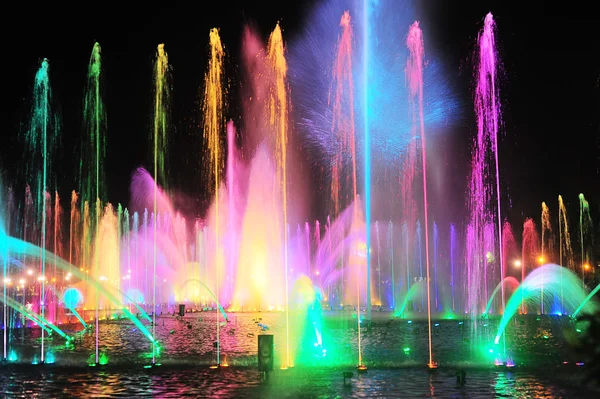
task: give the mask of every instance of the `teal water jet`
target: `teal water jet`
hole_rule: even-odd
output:
[[[148,339],[153,342],[155,339],[137,317],[131,313],[117,297],[104,288],[101,283],[61,258],[50,252],[42,249],[30,243],[5,235],[1,235],[4,231],[0,231],[0,242],[4,242],[7,247],[9,252],[15,255],[28,256],[36,258],[43,252],[46,260],[55,264],[59,268],[64,271],[70,271],[72,275],[92,286],[98,293],[102,293],[105,297],[117,307],[122,309],[128,319],[130,319],[146,337]]]
[[[564,294],[563,299],[564,303],[562,313],[569,309],[576,310],[586,299],[586,292],[581,286],[579,278],[571,271],[561,266],[553,264],[547,264],[536,269],[528,275],[511,297],[507,304],[506,308],[499,325],[497,334],[494,341],[497,345],[509,322],[516,313],[521,305],[522,300],[529,304],[536,305],[540,305],[541,298],[540,293],[543,286],[545,294],[544,299],[549,305],[556,295],[557,299],[563,290]],[[600,309],[598,301],[589,299],[582,308],[589,312],[593,312]]]
[[[54,331],[62,337],[68,341],[72,339],[56,326],[52,323],[45,319],[41,314],[37,314],[29,310],[21,304],[9,297],[7,297],[4,303],[15,310],[31,320],[37,324],[41,327],[43,331],[50,333],[52,331]]]
[[[598,284],[588,295],[581,303],[577,308],[572,314],[571,317],[575,318],[579,313],[587,304],[600,290],[600,284]]]
[[[89,218],[89,231],[83,243],[85,255],[91,255],[92,239],[99,237],[100,217],[102,207],[101,202],[105,196],[104,177],[104,163],[106,156],[106,117],[101,92],[101,75],[102,69],[100,44],[96,42],[93,47],[88,66],[87,82],[84,101],[84,129],[85,133],[81,150],[81,159],[79,167],[79,177],[82,211],[82,215],[86,213],[86,205],[92,208]],[[98,338],[98,293],[96,290],[96,324],[96,362],[98,362],[99,345]],[[91,259],[84,256],[84,264],[92,264]],[[96,256],[95,270],[98,270],[98,260]]]
[[[423,280],[416,282],[410,286],[410,288],[405,296],[403,301],[398,311],[393,314],[397,317],[402,317],[405,311],[409,301],[413,298],[418,296],[420,297],[423,293],[424,281]],[[408,309],[411,310],[413,309]]]
[[[43,59],[34,79],[33,101],[29,126],[25,134],[26,148],[24,169],[26,174],[25,180],[32,183],[34,193],[37,197],[34,226],[39,229],[40,248],[46,248],[46,241],[47,203],[48,199],[46,194],[47,190],[48,171],[53,169],[52,165],[53,155],[57,140],[58,128],[51,105],[52,97],[49,76],[50,65],[48,59]],[[42,318],[45,313],[46,302],[45,293],[45,279],[42,279],[40,303]],[[40,269],[42,276],[45,276],[45,266],[44,251],[40,257]],[[44,344],[44,335],[42,331],[40,360],[43,364],[45,355]]]
[[[76,309],[79,303],[79,299],[82,298],[80,293],[74,288],[66,289],[62,295],[52,287],[51,288],[58,299],[64,302],[66,308],[70,310],[71,312],[78,320],[83,326],[85,328],[89,327],[87,324],[79,314]],[[78,298],[76,297],[77,293],[79,296]]]
[[[120,295],[127,300],[133,305],[143,318],[152,323],[154,323],[153,318],[149,316],[147,312],[132,298],[126,294],[122,290],[118,288],[113,286],[108,286],[113,289]]]

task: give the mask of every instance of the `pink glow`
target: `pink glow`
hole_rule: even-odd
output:
[[[522,236],[521,274],[521,281],[525,280],[526,270],[528,266],[533,270],[538,262],[537,256],[538,252],[538,234],[536,228],[535,223],[531,218],[527,218],[524,223],[523,227]],[[526,311],[524,303],[522,303],[521,311],[524,315]]]
[[[477,124],[477,136],[474,142],[469,189],[469,206],[470,214],[469,225],[470,233],[467,240],[468,251],[467,266],[469,292],[467,309],[474,316],[479,312],[478,305],[487,301],[487,295],[491,282],[501,280],[505,274],[504,250],[503,248],[500,192],[497,139],[499,125],[500,111],[496,83],[496,73],[497,63],[495,46],[493,17],[490,12],[485,18],[483,28],[478,37],[477,67],[475,73],[476,83],[474,105]],[[489,228],[497,224],[497,232],[490,234]],[[504,287],[502,287],[502,309],[505,303]],[[500,257],[499,262],[494,261],[496,257]],[[495,270],[499,263],[499,270]]]

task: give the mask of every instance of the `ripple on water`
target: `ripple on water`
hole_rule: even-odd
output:
[[[559,384],[549,377],[523,371],[469,370],[466,383],[463,387],[457,383],[454,369],[441,370],[431,373],[424,369],[409,368],[403,369],[377,369],[361,375],[355,374],[345,386],[342,376],[343,369],[307,369],[275,370],[267,381],[262,380],[260,374],[252,368],[232,368],[216,371],[205,368],[176,368],[64,371],[63,370],[38,369],[7,371],[0,376],[0,390],[9,397],[100,397],[171,398],[194,397],[229,398],[260,397],[265,398],[333,398],[339,397],[358,398],[389,397],[416,398],[489,398],[493,397],[512,398],[596,398],[600,393]]]

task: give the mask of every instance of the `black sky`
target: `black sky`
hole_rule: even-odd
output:
[[[135,167],[146,164],[149,156],[146,140],[151,117],[152,65],[157,43],[164,42],[173,68],[174,97],[173,118],[175,122],[174,147],[177,158],[183,150],[201,149],[198,99],[206,62],[208,31],[219,26],[222,39],[233,58],[229,66],[235,79],[241,33],[245,23],[254,21],[265,39],[278,20],[283,27],[286,40],[292,40],[306,20],[315,1],[201,1],[197,2],[171,2],[171,6],[151,6],[145,3],[107,2],[87,3],[72,7],[47,3],[41,5],[17,4],[0,28],[3,39],[2,83],[0,115],[0,130],[3,136],[0,146],[0,168],[10,180],[22,152],[16,136],[28,113],[33,77],[42,57],[50,59],[53,93],[62,110],[63,144],[59,157],[61,167],[57,172],[63,197],[75,186],[73,170],[79,157],[75,146],[81,130],[82,98],[90,52],[95,41],[102,44],[108,131],[107,175],[109,201],[127,204],[130,173]],[[467,118],[452,135],[450,148],[459,153],[467,151],[474,133],[470,92],[471,75],[469,59],[483,18],[488,11],[493,12],[498,26],[498,41],[504,68],[502,95],[505,134],[501,146],[501,175],[512,205],[508,215],[516,221],[525,216],[539,218],[540,201],[547,201],[551,208],[555,206],[557,195],[561,193],[575,212],[578,192],[583,192],[595,208],[600,202],[598,135],[600,118],[600,19],[588,8],[563,2],[463,1],[425,0],[417,3],[423,13],[422,24],[430,42],[434,42],[452,78],[461,84]],[[458,168],[453,179],[467,187],[464,171]],[[196,173],[200,165],[192,165],[194,156],[186,161],[191,173]],[[183,177],[174,173],[174,184],[184,184]]]

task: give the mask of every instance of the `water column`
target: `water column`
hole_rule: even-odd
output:
[[[585,288],[585,275],[586,267],[590,267],[587,262],[588,258],[585,253],[584,246],[584,231],[586,232],[590,231],[593,224],[590,214],[589,204],[582,193],[579,194],[580,212],[580,236],[581,258],[581,270],[582,288],[586,289]]]
[[[368,77],[369,71],[368,64],[370,43],[369,42],[369,0],[364,0],[364,43],[363,56],[364,68],[363,73],[364,77],[364,107],[364,169],[365,199],[365,233],[367,273],[367,279],[366,318],[369,323],[372,318],[371,291],[371,233],[370,229],[371,221],[371,154],[369,115],[369,81]],[[357,308],[360,309],[360,302]]]
[[[340,20],[341,32],[339,36],[335,64],[332,72],[334,93],[333,108],[332,132],[339,142],[339,150],[336,156],[332,173],[332,194],[334,198],[336,214],[338,210],[340,193],[342,188],[338,181],[344,168],[343,160],[349,157],[351,162],[352,204],[352,217],[351,228],[354,230],[359,217],[357,183],[357,159],[355,130],[353,64],[352,56],[353,32],[349,10],[345,11]],[[360,302],[360,261],[355,265],[358,269],[357,278],[357,302],[358,362],[359,366],[363,366],[362,361]],[[344,242],[342,243],[341,278],[342,295],[345,294],[344,284],[345,254]],[[367,319],[370,320],[370,285],[369,285],[367,298],[368,308]],[[351,248],[348,259],[352,259],[352,253],[355,249]],[[367,246],[367,260],[369,255],[369,246]],[[353,264],[349,261],[349,266]]]
[[[545,202],[542,202],[541,227],[541,257],[542,263],[546,261],[545,256],[545,249],[546,245],[545,243],[548,237],[545,236],[552,233],[551,223],[550,212],[548,207]],[[544,305],[544,285],[542,285],[541,290],[540,296],[541,308],[541,314],[545,314]]]
[[[104,106],[101,96],[101,48],[99,43],[95,43],[92,50],[88,67],[87,83],[84,100],[84,136],[81,151],[80,174],[79,178],[81,198],[81,202],[84,207],[84,218],[86,218],[87,228],[86,238],[83,243],[85,256],[82,260],[84,265],[89,266],[92,255],[92,243],[98,241],[101,209],[101,200],[104,196],[104,162],[106,155],[105,147],[106,121]],[[99,292],[96,286],[95,291],[95,362],[99,365]],[[100,270],[99,257],[95,256],[94,267],[96,274]],[[86,203],[88,208],[86,213]]]
[[[62,232],[60,228],[62,216],[62,209],[60,205],[60,198],[57,191],[55,192],[54,217],[53,228],[54,226],[53,245],[54,248],[53,253],[57,256],[62,256],[62,245],[61,241],[62,236]],[[53,278],[52,282],[54,287],[53,300],[54,301],[53,312],[54,317],[50,319],[53,323],[58,323],[58,304],[59,300],[58,295],[58,285],[57,262],[55,256],[54,263]]]
[[[218,30],[214,27],[209,34],[210,57],[207,71],[205,75],[204,102],[204,139],[209,153],[207,160],[209,164],[207,169],[210,173],[210,181],[213,185],[215,210],[215,253],[214,257],[216,308],[220,306],[219,288],[220,282],[220,232],[219,209],[219,185],[224,164],[224,155],[222,137],[225,126],[223,60],[225,54],[221,42]],[[220,320],[219,313],[217,309],[216,316],[216,367],[220,367]]]
[[[558,215],[559,221],[559,264],[570,269],[573,268],[573,251],[566,208],[562,196],[559,194],[558,199],[559,211]],[[564,303],[564,290],[563,283],[561,283],[561,313],[565,312]],[[564,276],[561,268],[560,280],[562,281]]]
[[[266,62],[270,88],[268,96],[268,102],[267,113],[269,117],[269,125],[274,131],[277,172],[277,176],[281,187],[282,209],[282,228],[284,243],[285,313],[286,338],[285,359],[282,369],[293,366],[290,356],[289,327],[289,310],[288,247],[288,234],[287,185],[288,129],[289,105],[287,75],[287,63],[284,53],[284,44],[280,27],[278,23],[268,39]]]
[[[169,110],[170,93],[168,56],[164,49],[164,44],[158,44],[154,71],[155,87],[154,116],[154,123],[152,135],[154,151],[153,152],[154,167],[153,212],[154,217],[153,224],[153,308],[152,336],[155,337],[156,329],[156,273],[157,251],[157,219],[158,213],[157,204],[158,188],[159,182],[162,182],[164,187],[166,181],[165,168],[165,164]],[[152,364],[156,364],[156,340],[152,340]]]
[[[40,253],[39,260],[41,276],[40,315],[45,318],[45,280],[46,254],[46,229],[48,206],[48,198],[46,194],[47,188],[48,174],[52,169],[53,153],[56,145],[58,129],[51,110],[51,92],[49,78],[49,60],[44,59],[35,75],[31,119],[25,137],[26,149],[24,170],[26,174],[25,179],[33,182],[33,186],[38,199],[36,202],[38,209],[34,210],[33,203],[31,199],[31,209],[35,216],[33,223],[41,222]],[[45,334],[42,328],[41,337],[41,349],[40,360],[43,364],[45,357]],[[31,190],[26,193],[31,195]]]
[[[434,368],[438,366],[433,361],[431,327],[431,295],[430,291],[431,287],[430,270],[429,241],[428,205],[427,184],[427,170],[426,141],[424,125],[423,104],[423,66],[424,44],[421,30],[417,21],[410,27],[406,43],[410,53],[406,69],[409,81],[411,100],[417,103],[412,105],[418,107],[413,112],[415,127],[420,133],[422,161],[423,191],[425,235],[426,279],[428,327],[429,355],[428,368]]]

